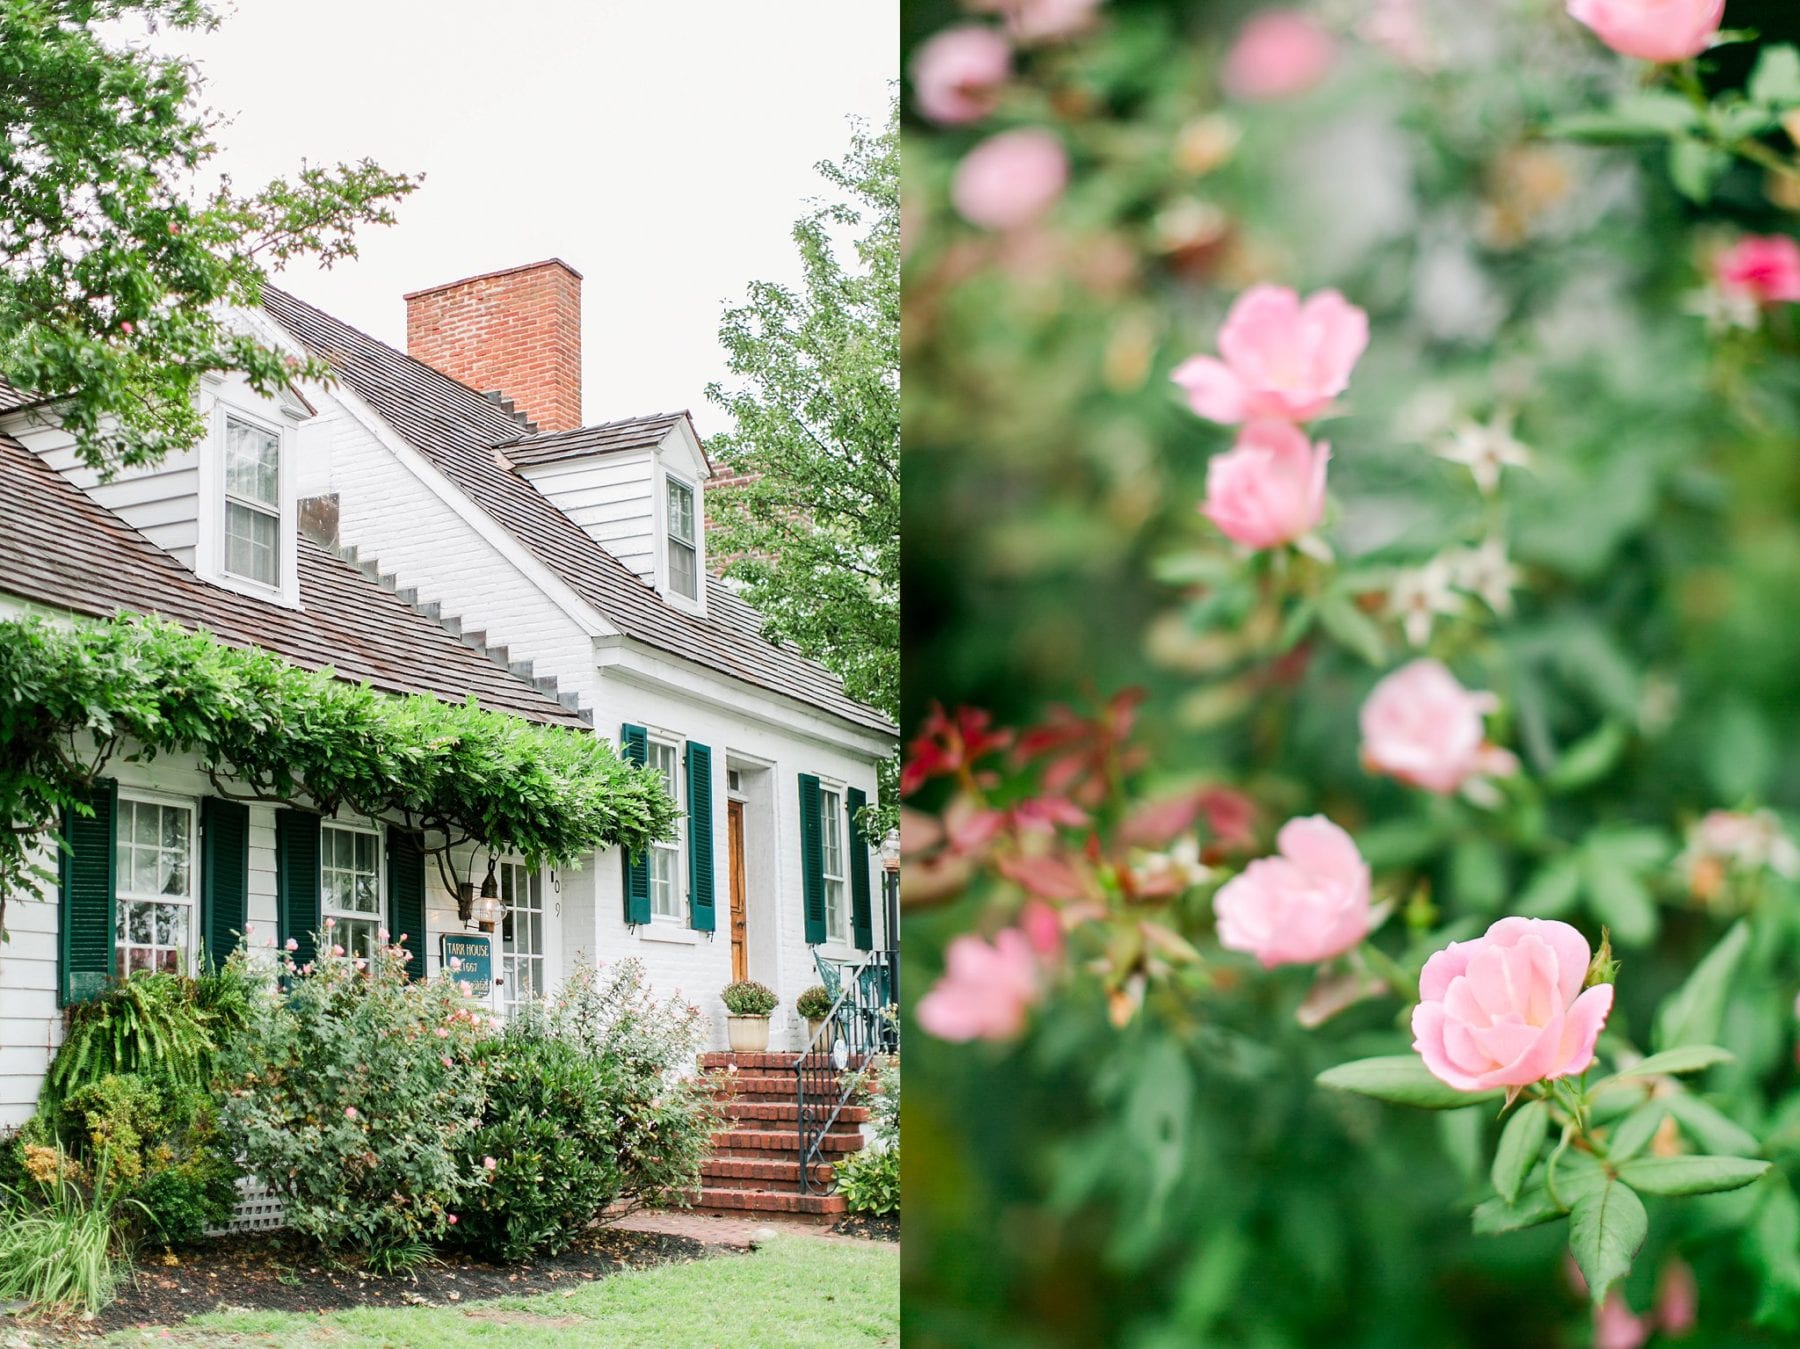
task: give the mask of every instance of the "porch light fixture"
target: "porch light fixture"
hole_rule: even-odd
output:
[[[479,930],[488,933],[494,932],[499,912],[499,888],[496,876],[496,860],[490,853],[490,858],[487,873],[480,890],[480,903],[477,911]]]
[[[456,893],[458,918],[466,927],[473,919],[475,900],[475,888],[472,882],[460,882],[457,887]]]

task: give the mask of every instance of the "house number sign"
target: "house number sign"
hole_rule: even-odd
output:
[[[464,986],[472,997],[487,998],[492,989],[492,968],[491,937],[485,934],[445,933],[440,935],[441,971]]]

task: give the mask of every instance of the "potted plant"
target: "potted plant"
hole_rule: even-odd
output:
[[[823,985],[814,985],[801,992],[796,1001],[796,1009],[808,1025],[808,1043],[816,1042],[820,1030],[831,1008],[832,1000]]]
[[[776,995],[765,985],[756,981],[744,980],[727,984],[720,995],[727,1008],[730,1047],[735,1052],[761,1052],[767,1050],[769,1042],[769,1016],[778,1003]]]

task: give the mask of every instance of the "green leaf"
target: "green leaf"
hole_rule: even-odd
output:
[[[1710,1104],[1691,1094],[1680,1092],[1664,1098],[1664,1104],[1669,1113],[1693,1140],[1711,1152],[1745,1155],[1755,1154],[1761,1146],[1755,1136]]]
[[[1650,1143],[1668,1113],[1662,1102],[1653,1100],[1642,1105],[1628,1114],[1614,1127],[1607,1141],[1609,1159],[1618,1162],[1634,1157]]]
[[[1778,108],[1800,104],[1800,53],[1793,45],[1782,44],[1764,47],[1748,83],[1748,94],[1751,100]]]
[[[1515,1202],[1509,1203],[1498,1197],[1484,1201],[1475,1207],[1472,1217],[1472,1228],[1476,1235],[1496,1235],[1541,1224],[1561,1216],[1565,1211],[1552,1200],[1544,1186],[1540,1183],[1526,1188]]]
[[[1617,1077],[1640,1076],[1656,1074],[1672,1075],[1697,1072],[1720,1063],[1732,1061],[1735,1057],[1730,1051],[1715,1045],[1683,1045],[1644,1058],[1617,1073]]]
[[[1618,721],[1607,721],[1596,731],[1568,748],[1551,768],[1545,779],[1547,786],[1559,791],[1574,791],[1593,784],[1603,778],[1617,766],[1628,741],[1627,729]]]
[[[1416,1054],[1367,1058],[1338,1065],[1319,1074],[1316,1080],[1319,1084],[1333,1089],[1371,1097],[1392,1103],[1427,1109],[1455,1109],[1497,1099],[1501,1094],[1497,1092],[1468,1093],[1452,1088],[1432,1075]]]
[[[1548,1105],[1543,1100],[1532,1100],[1519,1107],[1502,1131],[1492,1165],[1491,1179],[1497,1193],[1510,1204],[1517,1201],[1522,1184],[1541,1150],[1549,1123]]]
[[[1318,616],[1322,626],[1335,640],[1372,666],[1381,667],[1387,663],[1387,644],[1378,626],[1343,593],[1326,594],[1320,602]]]
[[[1686,197],[1698,204],[1704,205],[1709,201],[1719,180],[1730,165],[1730,156],[1713,146],[1693,138],[1683,137],[1671,141],[1669,153],[1669,173],[1674,186]]]
[[[1617,1169],[1621,1180],[1648,1193],[1666,1196],[1694,1195],[1737,1189],[1758,1179],[1770,1169],[1770,1163],[1763,1160],[1721,1156],[1640,1157],[1625,1162]]]
[[[1628,1185],[1614,1181],[1578,1199],[1571,1210],[1570,1249],[1586,1280],[1593,1304],[1600,1307],[1613,1284],[1629,1272],[1630,1266],[1647,1233],[1647,1215],[1640,1199]]]
[[[1578,857],[1570,855],[1557,858],[1539,869],[1518,897],[1516,910],[1523,916],[1544,918],[1561,916],[1572,907],[1580,891],[1581,875]]]
[[[1699,963],[1679,990],[1665,1001],[1657,1017],[1655,1041],[1660,1049],[1696,1044],[1708,1044],[1716,1039],[1723,1018],[1725,1001],[1737,968],[1749,941],[1749,928],[1741,919]]]
[[[1584,886],[1591,911],[1610,931],[1614,941],[1623,946],[1637,947],[1646,945],[1654,939],[1660,921],[1646,885],[1617,858],[1603,850],[1590,848],[1582,856]]]

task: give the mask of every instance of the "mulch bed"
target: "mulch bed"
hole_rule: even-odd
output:
[[[92,1320],[32,1328],[54,1331],[63,1339],[94,1337],[131,1328],[172,1325],[219,1307],[313,1313],[368,1306],[455,1305],[488,1299],[571,1290],[618,1271],[717,1255],[722,1250],[688,1238],[601,1228],[558,1256],[516,1265],[497,1265],[449,1254],[404,1275],[381,1277],[325,1264],[312,1245],[285,1235],[229,1238],[168,1254],[150,1253],[140,1258],[135,1279],[113,1303]],[[21,1323],[0,1315],[0,1333]]]
[[[874,1240],[898,1243],[901,1239],[901,1222],[899,1214],[877,1215],[849,1214],[830,1228],[835,1233]]]

